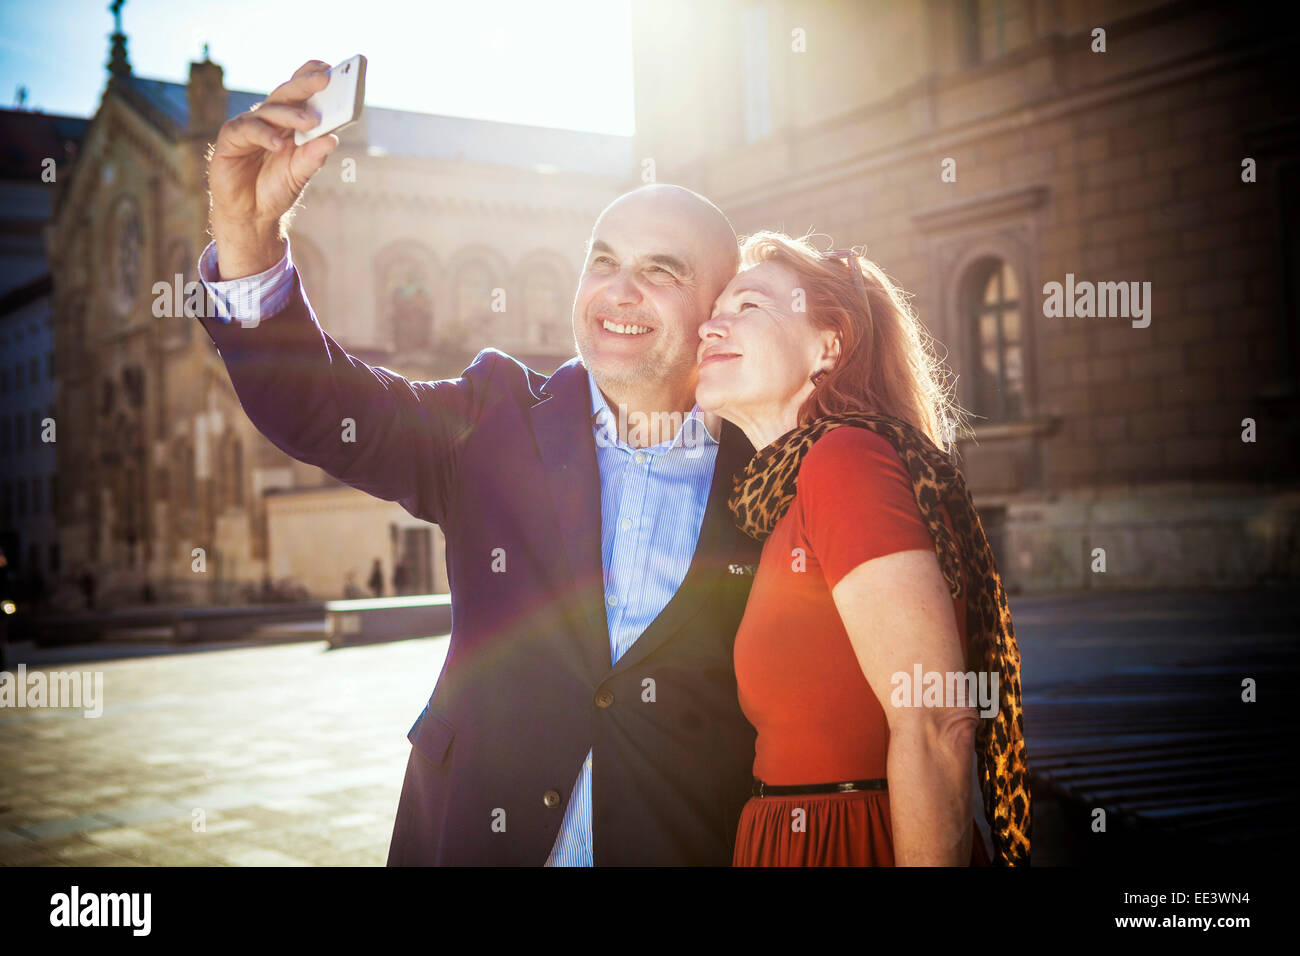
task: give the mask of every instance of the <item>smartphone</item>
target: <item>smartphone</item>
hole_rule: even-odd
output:
[[[364,105],[364,84],[366,68],[366,58],[358,54],[335,65],[329,72],[329,79],[326,87],[309,98],[304,106],[321,117],[320,124],[307,131],[295,130],[294,141],[299,146],[325,134],[337,131],[359,119]]]

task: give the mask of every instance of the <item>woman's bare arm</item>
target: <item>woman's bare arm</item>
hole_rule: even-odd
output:
[[[832,595],[866,679],[884,709],[890,731],[887,770],[896,865],[968,865],[971,857],[972,805],[970,770],[978,711],[974,706],[902,707],[892,704],[894,674],[906,674],[910,685],[915,665],[920,664],[922,673],[937,672],[945,675],[966,670],[951,598],[933,551],[912,550],[885,555],[865,562],[844,576],[834,587]]]

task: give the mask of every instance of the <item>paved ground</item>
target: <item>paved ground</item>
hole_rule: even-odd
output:
[[[0,708],[0,865],[383,865],[409,747],[404,735],[428,699],[446,651],[445,637],[328,651],[319,642],[101,661],[79,667],[103,671],[105,706],[101,718],[87,718],[78,710]],[[59,663],[45,666],[69,671],[75,665]]]
[[[428,698],[446,652],[445,637],[328,651],[321,641],[176,652],[165,647],[106,645],[94,648],[10,649],[10,665],[103,672],[105,703],[103,717],[87,719],[77,710],[0,708],[0,865],[381,865],[384,861],[409,746],[404,735]],[[1293,654],[1297,644],[1296,613],[1284,592],[1251,594],[1090,594],[1012,599],[1027,691],[1063,680],[1175,665],[1263,659]]]

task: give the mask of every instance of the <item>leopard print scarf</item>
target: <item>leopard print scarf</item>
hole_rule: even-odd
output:
[[[799,468],[805,454],[822,435],[844,425],[866,428],[891,440],[912,479],[915,500],[932,536],[939,564],[954,600],[966,595],[969,670],[999,675],[999,711],[993,719],[980,719],[975,736],[983,804],[993,839],[995,864],[1028,865],[1030,853],[1031,807],[1024,736],[1018,647],[1005,592],[985,533],[960,470],[922,431],[898,418],[866,413],[846,413],[822,418],[795,429],[758,453],[735,479],[729,505],[739,529],[763,542],[795,498]],[[956,539],[943,520],[941,506],[947,510]]]

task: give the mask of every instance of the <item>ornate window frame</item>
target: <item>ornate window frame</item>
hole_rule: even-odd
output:
[[[426,341],[417,351],[433,350],[437,348],[439,326],[447,316],[442,303],[443,274],[436,257],[430,249],[418,240],[402,239],[387,244],[376,256],[374,262],[376,316],[379,323],[368,339],[395,353],[412,350],[408,344],[399,341],[388,295],[388,278],[393,268],[404,263],[413,265],[425,287],[431,315]]]
[[[512,273],[510,288],[518,295],[526,328],[523,334],[529,344],[544,349],[572,349],[571,316],[572,298],[568,299],[566,308],[566,292],[576,291],[576,277],[572,265],[558,252],[543,249],[530,252],[520,259]],[[528,284],[530,278],[543,272],[548,273],[554,278],[557,287],[559,312],[555,329],[561,333],[551,340],[545,335],[546,327],[540,318],[529,313]]]
[[[987,193],[920,211],[913,218],[925,241],[930,275],[938,277],[933,287],[938,298],[934,311],[940,338],[959,359],[948,362],[956,376],[956,396],[961,405],[977,415],[980,410],[972,407],[974,370],[978,357],[978,344],[965,311],[964,294],[972,269],[985,259],[1003,260],[1015,273],[1021,290],[1018,312],[1021,320],[1024,373],[1023,409],[1019,420],[996,422],[975,419],[970,423],[977,440],[1034,436],[1052,431],[1057,422],[1041,417],[1038,315],[1034,310],[1042,284],[1037,255],[1040,214],[1047,205],[1050,190],[1045,185],[1035,184]]]
[[[118,195],[109,206],[104,238],[107,275],[105,284],[106,298],[114,315],[122,321],[127,318],[132,308],[140,298],[148,269],[146,261],[149,248],[148,229],[139,199],[128,191]],[[125,226],[131,219],[135,222],[136,261],[133,288],[129,289],[122,284],[124,266],[120,241]]]

